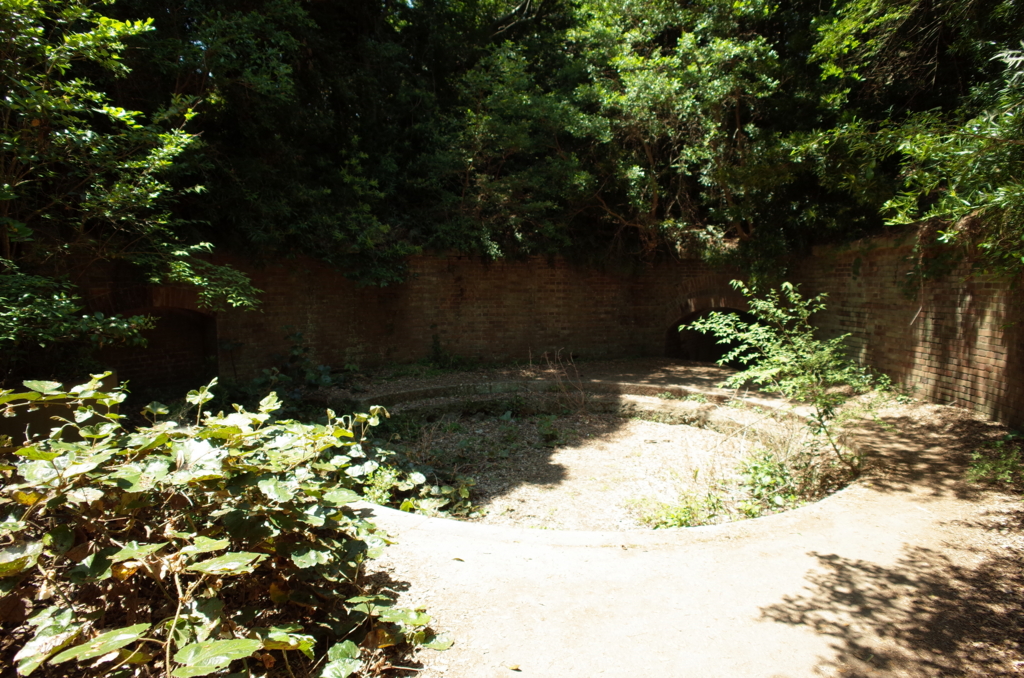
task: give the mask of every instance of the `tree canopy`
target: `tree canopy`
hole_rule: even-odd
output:
[[[1011,273],[1024,265],[1021,176],[1024,16],[1013,0],[847,0],[777,3],[766,0],[350,0],[342,2],[295,0],[1,0],[4,61],[2,257],[25,273],[67,276],[80,251],[138,262],[151,274],[192,281],[242,304],[249,299],[242,280],[210,268],[199,255],[212,244],[263,262],[302,253],[326,260],[364,284],[388,284],[402,279],[405,255],[426,249],[455,250],[491,257],[560,254],[591,261],[697,255],[744,266],[755,276],[784,270],[786,261],[811,245],[863,237],[891,225],[935,219],[935,244],[979,243],[982,264]]]

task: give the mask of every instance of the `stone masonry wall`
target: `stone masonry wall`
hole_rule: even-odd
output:
[[[850,332],[850,345],[856,358],[891,376],[897,382],[912,389],[915,397],[974,409],[1000,421],[1018,426],[1024,423],[1024,384],[1022,380],[1022,348],[1021,307],[1007,281],[976,273],[963,261],[940,277],[908,284],[908,274],[914,263],[913,232],[895,236],[861,241],[845,247],[820,248],[794,272],[793,281],[803,283],[803,293],[828,292],[828,310],[813,319],[827,338]]]

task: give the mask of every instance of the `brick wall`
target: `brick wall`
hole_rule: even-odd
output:
[[[971,408],[1016,427],[1024,423],[1024,384],[1022,380],[1022,349],[1021,307],[1007,281],[974,272],[965,261],[941,277],[920,283],[906,283],[913,263],[913,233],[861,241],[845,247],[819,248],[794,271],[793,282],[802,282],[804,293],[828,292],[828,310],[814,318],[826,338],[849,332],[853,355],[912,389],[916,397]]]
[[[152,340],[157,351],[118,353],[116,366],[140,383],[168,384],[180,376],[194,388],[214,365],[222,377],[250,378],[290,350],[285,334],[301,330],[318,363],[336,366],[410,362],[430,356],[436,345],[449,354],[490,361],[525,361],[560,349],[588,358],[678,354],[681,344],[675,332],[680,322],[712,308],[746,309],[744,301],[727,284],[737,273],[712,270],[696,260],[645,265],[624,273],[577,267],[561,259],[535,258],[521,261],[488,263],[469,256],[422,255],[411,258],[408,282],[387,288],[359,288],[331,268],[308,258],[260,269],[235,261],[264,292],[261,311],[215,313],[215,337],[206,318],[195,314],[195,293],[185,288],[97,283],[90,295],[96,308],[121,313],[157,309],[186,309],[194,313],[164,312]],[[972,272],[966,263],[908,295],[906,285],[914,234],[861,241],[847,247],[819,248],[789,276],[808,293],[828,292],[830,308],[816,320],[826,338],[849,332],[854,356],[913,389],[917,397],[969,407],[1012,425],[1024,425],[1024,383],[1019,378],[1022,364],[1021,310],[1008,283]]]
[[[665,354],[666,333],[690,312],[735,299],[726,274],[715,274],[698,261],[668,262],[643,266],[629,272],[606,272],[575,266],[561,259],[534,258],[521,261],[485,262],[469,256],[422,255],[411,258],[408,282],[383,289],[357,287],[337,272],[313,260],[299,259],[260,269],[240,265],[264,292],[262,310],[254,313],[230,312],[217,315],[221,375],[247,378],[273,363],[273,354],[285,354],[289,347],[284,335],[299,329],[315,351],[317,362],[335,366],[415,361],[429,356],[436,344],[450,354],[489,361],[538,360],[543,353],[561,349],[588,358]]]

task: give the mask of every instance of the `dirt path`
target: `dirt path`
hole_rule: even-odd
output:
[[[875,460],[868,478],[820,503],[761,519],[703,528],[624,532],[549,531],[459,523],[376,509],[376,521],[394,533],[398,542],[374,566],[406,605],[424,605],[456,643],[447,653],[422,652],[419,676],[469,678],[527,675],[555,678],[613,677],[991,676],[1024,674],[1024,619],[1022,562],[1024,513],[1019,499],[962,482],[965,452],[999,429],[953,410],[930,407],[885,412],[878,422],[859,427],[858,442]]]

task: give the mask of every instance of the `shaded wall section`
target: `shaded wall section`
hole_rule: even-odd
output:
[[[1022,307],[1008,281],[976,272],[964,261],[941,277],[907,284],[916,256],[913,251],[914,233],[900,235],[861,241],[845,247],[815,248],[813,256],[797,267],[790,279],[802,283],[804,293],[828,292],[828,309],[813,319],[826,339],[850,332],[849,343],[855,357],[881,371],[912,390],[915,397],[970,408],[1013,426],[1024,425],[1024,383],[1022,379]]]
[[[713,334],[700,332],[686,328],[690,323],[707,318],[712,313],[733,314],[739,316],[744,322],[753,323],[757,320],[751,313],[736,308],[714,307],[692,313],[682,318],[667,331],[665,356],[699,362],[718,363],[730,352],[739,346],[739,342],[722,342]],[[742,369],[743,365],[740,361],[729,361],[728,365],[738,369]]]
[[[426,358],[438,350],[454,355],[487,361],[540,361],[544,352],[565,351],[586,358],[664,355],[666,330],[681,318],[703,308],[736,305],[728,273],[715,273],[699,261],[676,261],[645,265],[628,272],[609,272],[575,266],[561,259],[533,258],[520,261],[486,262],[470,256],[423,255],[410,258],[408,282],[385,288],[359,288],[336,271],[314,260],[300,258],[262,269],[236,261],[229,262],[250,274],[256,286],[265,291],[261,312],[227,312],[216,316],[221,376],[249,379],[290,349],[285,336],[298,330],[314,351],[316,362],[336,366],[410,362]]]
[[[247,272],[264,292],[260,312],[229,311],[210,315],[197,308],[194,289],[171,286],[156,287],[116,271],[102,270],[81,285],[91,309],[123,313],[152,312],[160,318],[147,351],[112,351],[110,363],[137,385],[195,387],[216,370],[222,378],[248,379],[279,361],[291,349],[286,335],[300,331],[318,363],[339,367],[418,361],[437,351],[487,361],[542,361],[544,352],[566,351],[584,358],[659,356],[710,360],[720,348],[678,332],[679,325],[712,310],[747,310],[745,299],[728,285],[738,272],[713,270],[697,260],[667,261],[617,272],[578,267],[558,258],[492,262],[461,255],[422,255],[410,258],[408,282],[387,288],[360,288],[328,266],[304,257],[261,269],[237,260],[220,259]],[[1016,427],[1024,424],[1021,307],[1008,282],[977,273],[966,263],[909,291],[906,282],[912,266],[914,233],[858,242],[844,247],[818,248],[789,275],[808,294],[829,293],[829,309],[815,318],[825,339],[849,332],[853,355],[911,389],[918,398],[968,407]]]
[[[116,369],[119,381],[128,381],[132,391],[160,389],[183,393],[206,383],[218,372],[216,360],[217,348],[215,320],[212,316],[189,309],[168,307],[132,308],[129,315],[147,315],[155,319],[155,327],[142,333],[147,342],[146,347],[120,347],[104,350],[99,357],[102,362]]]
[[[109,265],[94,267],[87,278],[78,282],[88,309],[109,315],[120,314],[125,316],[144,315],[154,318],[155,327],[142,333],[147,342],[145,349],[115,345],[101,350],[97,357],[104,367],[116,370],[119,380],[128,381],[131,391],[166,390],[176,392],[196,388],[218,374],[216,320],[211,312],[198,306],[198,295],[193,287],[178,285],[154,285],[149,283],[134,269],[128,266]]]

